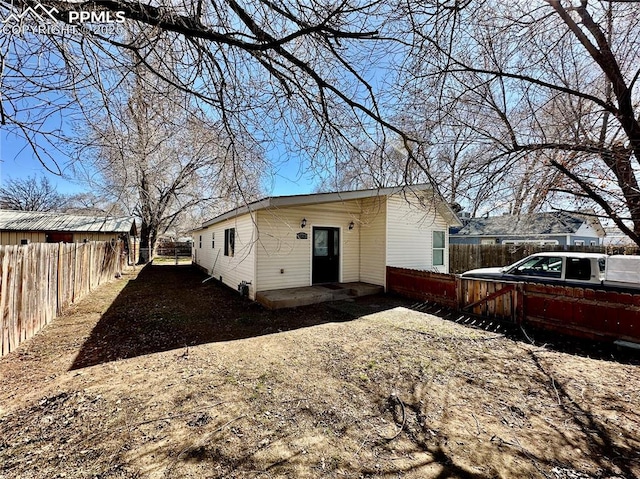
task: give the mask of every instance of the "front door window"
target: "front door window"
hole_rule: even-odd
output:
[[[339,277],[340,238],[339,228],[313,227],[313,242],[312,279],[312,283],[320,283],[339,282]]]

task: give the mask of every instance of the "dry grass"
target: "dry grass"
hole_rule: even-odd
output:
[[[0,360],[0,478],[98,477],[103,478],[365,477],[466,478],[519,477],[582,478],[638,477],[640,473],[640,435],[637,405],[640,401],[639,366],[531,345],[498,332],[480,330],[405,307],[397,299],[380,297],[364,302],[310,307],[276,313],[268,312],[212,282],[202,284],[203,275],[182,267],[155,266],[101,288],[17,351]]]

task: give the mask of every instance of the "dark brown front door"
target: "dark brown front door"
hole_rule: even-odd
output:
[[[339,281],[339,263],[340,253],[339,228],[317,227],[313,227],[313,236],[312,283],[327,283]]]

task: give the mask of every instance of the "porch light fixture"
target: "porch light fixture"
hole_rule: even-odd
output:
[[[351,221],[348,226],[348,228],[349,230],[353,230],[355,225],[353,221]]]
[[[305,228],[307,223],[307,222],[306,218],[304,218],[302,219],[300,224],[301,228]]]

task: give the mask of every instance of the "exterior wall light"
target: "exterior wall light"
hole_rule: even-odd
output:
[[[307,223],[306,217],[305,219],[304,217],[301,221],[300,226],[301,228],[305,228]]]
[[[354,222],[352,221],[351,221],[348,226],[349,231],[350,230],[353,230],[355,226]]]

